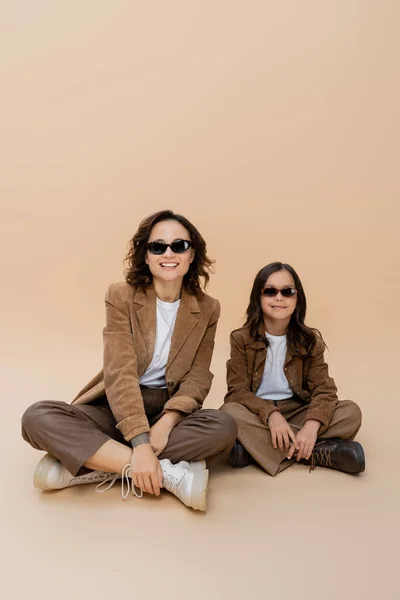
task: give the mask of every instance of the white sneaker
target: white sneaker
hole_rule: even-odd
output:
[[[205,461],[187,462],[183,461],[173,465],[168,458],[160,461],[162,469],[163,477],[163,487],[172,493],[178,498],[187,506],[199,511],[206,511],[206,499],[209,471],[207,470]]]
[[[74,476],[64,467],[60,461],[48,454],[46,454],[40,461],[35,469],[34,478],[34,486],[39,489],[46,490],[51,490],[60,489],[83,484],[104,482],[112,477],[121,478],[121,475],[102,471],[91,471],[85,474],[78,476]]]
[[[140,499],[143,497],[143,492],[140,488],[136,488],[131,479],[131,467],[129,463],[124,466],[121,474],[110,473],[108,478],[103,479],[100,484],[96,486],[96,491],[102,493],[108,491],[113,486],[117,479],[121,479],[121,495],[124,500],[126,500],[130,492],[134,496]],[[106,487],[104,487],[104,484],[108,482],[110,484]]]

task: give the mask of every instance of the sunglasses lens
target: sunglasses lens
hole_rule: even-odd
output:
[[[190,241],[184,240],[176,240],[170,245],[171,249],[173,252],[178,254],[183,253],[187,251],[191,245]]]
[[[269,297],[273,297],[277,295],[278,291],[276,288],[270,287],[269,288],[265,288],[262,290],[262,294],[265,296]]]
[[[167,244],[160,242],[150,242],[147,246],[147,248],[152,254],[159,255],[163,254],[167,248]]]
[[[281,292],[282,296],[286,298],[291,297],[295,295],[296,291],[294,288],[285,288],[281,290]]]

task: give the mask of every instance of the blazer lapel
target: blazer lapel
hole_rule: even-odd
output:
[[[134,302],[140,306],[136,310],[137,316],[146,348],[147,358],[145,362],[147,368],[151,361],[153,356],[156,336],[156,294],[153,286],[151,286],[144,291],[137,291],[134,297]]]
[[[284,366],[286,366],[292,361],[295,356],[303,356],[307,354],[307,350],[306,349],[302,347],[297,349],[298,350],[293,350],[288,344],[285,360]]]
[[[253,373],[257,372],[262,366],[263,370],[266,357],[267,351],[266,344],[262,341],[252,341],[251,348],[256,351],[253,369]],[[264,337],[265,335],[265,328],[263,323],[261,323],[258,328],[258,334]]]
[[[198,322],[198,315],[200,311],[196,297],[190,294],[183,287],[182,291],[181,300],[172,337],[167,366],[168,370],[194,328]]]

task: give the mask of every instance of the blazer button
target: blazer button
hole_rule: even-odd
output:
[[[175,384],[171,381],[170,381],[166,383],[168,384],[167,385],[170,387],[171,387]]]
[[[255,375],[258,376],[259,372],[257,371],[256,370]]]

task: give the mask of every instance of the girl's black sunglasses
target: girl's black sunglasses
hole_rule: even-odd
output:
[[[262,295],[269,297],[275,297],[280,292],[283,297],[287,298],[292,297],[296,295],[297,291],[295,288],[291,287],[284,288],[282,289],[278,289],[274,287],[265,287],[261,292]]]
[[[192,246],[192,242],[188,240],[179,239],[169,244],[162,242],[155,241],[147,244],[147,250],[151,253],[157,255],[163,255],[169,246],[174,254],[181,254],[185,252]]]

